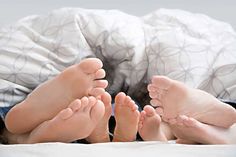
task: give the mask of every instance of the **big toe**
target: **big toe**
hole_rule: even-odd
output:
[[[124,104],[125,99],[126,101],[126,97],[125,93],[121,92],[117,94],[115,98],[115,104],[117,104],[115,105]]]
[[[155,114],[155,109],[151,106],[150,105],[146,105],[143,110],[147,113],[145,114],[150,117],[155,115],[156,113]]]
[[[103,118],[101,117],[103,117],[105,112],[105,108],[103,102],[99,100],[97,100],[96,104],[91,108],[90,115],[91,119],[95,122],[101,121],[99,120]]]
[[[161,89],[166,89],[166,90],[170,88],[172,81],[172,80],[165,76],[153,76],[152,81],[153,85]]]
[[[105,93],[101,95],[101,100],[104,104],[106,107],[106,105],[110,105],[111,103],[111,95],[109,93],[105,92]]]
[[[79,65],[82,70],[86,73],[88,74],[95,73],[100,69],[102,68],[103,64],[98,58],[88,58],[83,60],[82,60]]]

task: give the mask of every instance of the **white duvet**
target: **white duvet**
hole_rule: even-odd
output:
[[[179,10],[160,9],[143,17],[132,16],[116,10],[90,10],[78,8],[64,8],[53,11],[46,15],[33,15],[20,20],[12,26],[6,27],[0,31],[0,106],[10,106],[20,101],[39,84],[53,77],[69,66],[78,62],[85,57],[98,57],[103,61],[109,83],[109,93],[114,94],[122,90],[126,92],[142,104],[142,100],[148,100],[146,86],[152,76],[156,74],[161,75],[165,75],[171,78],[184,82],[192,87],[199,88],[209,92],[215,96],[227,99],[236,99],[236,34],[230,25],[210,18],[204,15],[191,13]]]

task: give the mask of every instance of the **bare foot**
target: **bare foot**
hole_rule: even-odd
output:
[[[104,103],[105,109],[105,113],[101,120],[98,123],[93,131],[86,139],[87,141],[91,143],[95,143],[110,142],[109,130],[108,123],[111,116],[112,110],[111,101],[111,97],[109,93],[105,92],[102,96],[101,94],[100,100]]]
[[[139,123],[139,133],[143,140],[146,141],[167,141],[167,139],[164,133],[162,132],[161,127],[161,118],[155,111],[153,107],[149,106],[145,106],[142,112],[141,113]]]
[[[236,129],[236,124],[235,124],[229,128],[226,128],[218,127],[202,123],[192,118],[187,117],[187,116],[182,115],[177,118],[175,122],[172,122],[171,127],[172,131],[178,139],[176,142],[178,143],[191,144],[197,143],[206,144],[235,144],[236,142],[236,137],[235,133]]]
[[[104,105],[101,101],[93,97],[84,97],[80,100],[79,98],[71,103],[68,108],[64,109],[60,112],[51,120],[46,121],[44,122],[31,132],[28,139],[26,143],[50,142],[70,142],[88,137],[94,129],[95,127],[102,118],[104,114],[105,110]]]
[[[190,88],[182,83],[168,78],[164,76],[154,76],[150,85],[148,85],[149,94],[152,99],[150,103],[154,106],[159,106],[156,110],[163,118],[165,120],[176,118],[179,115],[185,115],[196,119],[201,122],[221,127],[229,127],[236,122],[236,110],[232,107],[220,101],[211,95],[201,90]],[[218,116],[223,115],[225,116]]]
[[[115,98],[115,103],[114,114],[116,122],[116,126],[114,132],[113,142],[130,142],[136,140],[136,133],[137,135],[139,117],[140,113],[139,114],[138,108],[134,101],[128,96],[121,92],[122,93],[118,93]]]
[[[105,77],[105,72],[102,68],[102,62],[98,59],[94,58],[90,58],[82,61],[80,63],[67,68],[60,74],[53,79],[45,82],[38,87],[22,102],[18,104],[9,111],[7,115],[5,120],[7,129],[13,133],[19,134],[31,131],[36,127],[43,122],[52,118],[59,112],[63,109],[67,108],[68,104],[70,104],[73,100],[83,98],[81,97],[90,95],[95,96],[100,95],[105,92],[104,90],[107,86],[107,81],[100,79]]]

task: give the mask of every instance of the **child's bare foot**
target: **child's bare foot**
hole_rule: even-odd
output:
[[[108,123],[111,116],[112,110],[111,101],[111,97],[109,93],[105,92],[102,96],[101,94],[100,100],[104,103],[105,108],[105,112],[103,117],[102,118],[98,123],[93,131],[86,139],[87,141],[91,143],[95,143],[110,142],[109,130]]]
[[[161,127],[161,118],[155,111],[153,107],[149,106],[145,106],[142,112],[141,113],[139,123],[139,128],[138,130],[140,135],[144,141],[167,141],[167,139],[164,133],[162,132]]]
[[[232,107],[220,101],[211,95],[201,90],[190,88],[182,83],[168,78],[164,76],[153,76],[152,83],[148,86],[149,94],[152,99],[150,104],[158,106],[156,111],[161,115],[162,115],[164,120],[167,119],[171,119],[175,118],[179,115],[186,115],[194,118],[204,123],[222,127],[229,127],[236,122],[236,110]],[[223,115],[225,116],[218,116]]]
[[[138,128],[138,124],[139,118],[140,112],[139,114],[138,108],[134,101],[128,96],[121,92],[122,93],[118,93],[115,98],[115,103],[114,114],[116,122],[116,126],[114,132],[113,142],[130,142],[135,140]]]
[[[190,118],[186,116],[183,115],[179,115],[174,122],[172,121],[171,127],[172,131],[178,139],[176,142],[179,143],[192,144],[196,143],[207,144],[235,144],[236,142],[236,137],[235,133],[236,129],[236,124],[235,124],[229,128],[226,128],[218,127],[202,123],[198,121],[193,118]]]
[[[49,120],[44,122],[35,129],[33,130],[29,136],[27,143],[50,142],[70,142],[88,137],[94,129],[95,127],[102,118],[104,114],[105,110],[104,105],[101,101],[93,97],[84,97],[80,100],[79,98],[71,103],[68,108],[64,109],[60,112],[51,120]]]
[[[108,84],[106,80],[100,80],[105,77],[105,72],[102,68],[102,62],[98,59],[94,58],[91,58],[83,60],[78,64],[74,65],[66,69],[60,74],[53,79],[45,82],[38,87],[22,102],[18,104],[9,111],[6,117],[5,121],[7,129],[13,133],[21,134],[30,131],[43,122],[52,118],[59,112],[67,107],[73,100],[83,98],[81,97],[90,95],[95,96],[100,95],[105,92],[104,89]]]

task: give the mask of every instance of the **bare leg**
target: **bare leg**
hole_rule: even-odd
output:
[[[201,122],[221,127],[229,127],[236,122],[236,110],[232,107],[227,104],[221,102],[217,99],[211,95],[203,91],[196,89],[190,88],[186,86],[182,83],[168,78],[163,76],[154,76],[151,83],[148,87],[149,92],[151,99],[152,97],[151,104],[159,107],[155,110],[161,115],[162,115],[164,120],[173,119],[180,115],[185,115],[196,119]],[[218,116],[223,115],[225,116]]]
[[[79,98],[71,103],[68,108],[64,109],[59,113],[52,119],[44,122],[41,124],[30,133],[28,134],[15,135],[10,133],[5,133],[8,138],[10,143],[28,143],[51,142],[71,142],[80,139],[86,138],[93,130],[99,121],[103,116],[105,111],[104,104],[100,100],[96,100],[96,98],[92,97],[86,98],[88,97],[84,97],[80,100]]]
[[[105,76],[105,72],[102,68],[102,63],[99,59],[91,58],[90,59],[86,59],[77,64],[70,67],[65,70],[60,74],[53,79],[48,81],[44,83],[38,87],[22,102],[18,104],[9,111],[6,117],[5,122],[7,129],[11,132],[16,134],[20,134],[24,133],[29,132],[43,122],[53,118],[59,112],[63,109],[67,108],[68,104],[70,104],[73,100],[83,98],[81,97],[91,95],[96,96],[104,93],[104,89],[107,85],[107,80],[99,80]]]
[[[86,139],[87,141],[91,143],[95,143],[110,142],[109,132],[108,123],[111,116],[112,110],[111,101],[111,97],[109,93],[105,92],[100,98],[103,103],[104,103],[105,109],[105,113],[101,120],[98,123],[93,131]]]
[[[114,135],[113,142],[130,142],[136,140],[136,136],[138,129],[138,124],[139,118],[140,112],[139,114],[138,108],[132,99],[128,96],[127,96],[123,93],[118,93],[116,97],[115,98],[115,107],[114,111],[116,123],[116,126],[114,131]]]
[[[218,127],[202,123],[198,121],[193,118],[190,118],[186,116],[180,115],[176,120],[171,126],[172,131],[179,140],[177,140],[178,143],[182,143],[191,144],[195,143],[208,144],[236,144],[236,133],[235,135],[236,129],[236,123],[229,128],[226,128]]]
[[[161,128],[161,117],[157,114],[155,112],[154,108],[150,106],[145,106],[143,111],[141,113],[139,123],[139,133],[143,140],[146,141],[167,141],[167,136],[166,138],[165,134]]]

